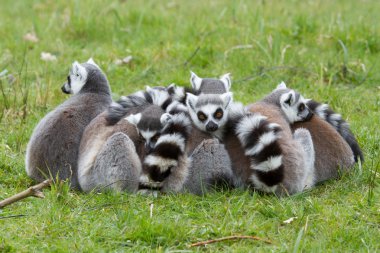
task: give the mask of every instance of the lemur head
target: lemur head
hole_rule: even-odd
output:
[[[232,92],[228,92],[223,94],[201,94],[198,96],[188,93],[187,94],[186,104],[188,108],[191,118],[193,122],[199,129],[203,131],[217,134],[217,131],[223,127],[227,123],[228,117],[229,107],[232,101]]]
[[[164,113],[161,107],[155,105],[151,105],[143,110],[142,112],[136,114],[132,114],[124,118],[129,122],[135,126],[141,138],[144,140],[147,152],[149,152],[154,148],[164,126],[170,121],[171,117],[170,113]]]
[[[230,91],[231,85],[231,83],[230,74],[228,73],[224,75],[219,79],[206,78],[202,78],[198,77],[195,73],[191,72],[190,82],[195,93],[196,94],[222,94]]]
[[[311,118],[313,114],[311,110],[306,105],[308,100],[303,97],[302,95],[294,90],[287,88],[285,83],[281,82],[273,92],[274,93],[279,93],[279,103],[282,110],[285,114],[289,122],[292,123],[302,121],[306,121]]]
[[[82,92],[94,92],[98,93],[101,92],[110,93],[110,89],[109,86],[108,81],[105,75],[96,63],[95,63],[91,57],[87,62],[83,63],[79,63],[76,61],[73,63],[71,68],[67,77],[67,81],[61,88],[62,91],[67,94],[76,94]]]

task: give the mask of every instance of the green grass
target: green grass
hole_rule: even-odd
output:
[[[250,103],[268,93],[282,80],[308,97],[328,103],[348,120],[364,151],[366,159],[365,163],[337,181],[330,181],[302,194],[280,199],[276,197],[238,190],[211,193],[203,197],[188,195],[169,195],[156,198],[122,193],[84,194],[68,190],[67,184],[54,186],[51,190],[45,190],[46,200],[27,198],[0,211],[0,251],[9,252],[122,251],[141,252],[151,251],[166,252],[207,251],[248,252],[380,252],[379,232],[380,224],[379,150],[380,100],[380,27],[379,23],[380,3],[376,1],[226,1],[152,1],[20,1],[2,0],[0,11],[0,73],[5,69],[9,72],[0,78],[0,200],[23,190],[33,183],[25,174],[24,159],[26,145],[34,127],[45,114],[67,98],[59,89],[73,60],[84,61],[92,56],[105,71],[113,88],[115,99],[149,85],[164,85],[174,82],[181,85],[189,85],[189,69],[201,76],[218,76],[227,72],[232,73],[235,100]],[[196,248],[188,248],[191,243],[231,235],[254,235],[271,240],[273,244],[249,240],[227,241]],[[40,59],[41,52],[49,52],[57,56],[56,62],[45,62]],[[40,40],[36,44],[22,39],[29,32],[34,32]],[[134,56],[130,64],[118,66],[115,61],[129,55]],[[290,224],[283,224],[289,217],[299,217]],[[18,218],[4,218],[13,215],[26,215]],[[153,203],[153,216],[150,217],[150,204]]]

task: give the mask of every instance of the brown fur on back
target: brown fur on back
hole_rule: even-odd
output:
[[[354,164],[353,154],[348,144],[332,126],[318,116],[313,116],[310,121],[304,122],[297,122],[292,125],[292,130],[295,130],[299,128],[306,128],[311,134],[316,155],[315,160],[315,170],[316,182],[321,182],[325,180],[338,177],[339,169],[346,170],[350,169]]]

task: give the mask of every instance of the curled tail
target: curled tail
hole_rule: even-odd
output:
[[[274,192],[279,184],[284,180],[284,166],[282,162],[283,152],[281,147],[278,141],[280,137],[281,128],[278,124],[269,122],[266,117],[256,113],[246,113],[241,115],[237,120],[234,127],[234,131],[243,147],[246,155],[250,158],[251,162],[250,168],[253,172],[250,180],[254,187],[265,192]]]
[[[143,171],[146,176],[143,176],[140,184],[140,188],[148,188],[166,191],[179,191],[181,188],[187,177],[190,161],[185,150],[191,129],[191,121],[185,113],[181,113],[170,116],[171,118],[163,130],[152,152],[145,157]]]
[[[114,125],[131,112],[131,109],[142,108],[142,109],[150,105],[158,105],[164,110],[172,114],[177,113],[184,111],[187,108],[175,99],[180,96],[175,91],[181,89],[171,84],[168,88],[160,87],[152,87],[154,88],[147,87],[146,91],[139,91],[135,93],[128,96],[123,96],[116,102],[111,104],[107,111],[106,121],[108,125]]]
[[[308,108],[313,111],[313,113],[320,117],[334,127],[337,131],[345,140],[349,145],[353,153],[356,162],[358,162],[359,157],[362,163],[364,160],[364,156],[360,147],[354,135],[350,129],[349,124],[344,120],[340,114],[336,113],[326,104],[322,104],[317,102],[313,100],[309,100],[307,103]]]

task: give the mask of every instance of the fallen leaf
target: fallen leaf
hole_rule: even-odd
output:
[[[39,40],[35,33],[28,33],[24,35],[23,39],[27,41],[34,42],[32,43],[37,43]]]
[[[41,60],[46,61],[56,61],[57,59],[58,58],[54,55],[48,52],[42,52],[41,55]]]
[[[133,57],[130,55],[122,59],[117,59],[115,60],[115,64],[118,65],[128,64],[132,61]]]
[[[288,219],[284,221],[283,220],[283,224],[289,224],[294,221],[294,220],[298,218],[299,217],[292,217]]]

